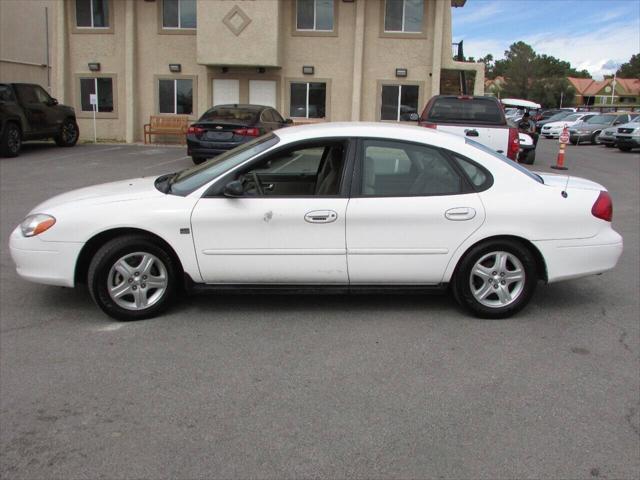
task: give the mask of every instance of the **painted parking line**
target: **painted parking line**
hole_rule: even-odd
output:
[[[37,162],[42,162],[46,161],[47,162],[59,160],[79,156],[85,156],[109,151],[118,150],[124,148],[123,146],[112,147],[97,150],[95,149],[83,150],[83,151],[61,156],[52,156],[54,157],[46,156],[45,158],[35,159],[32,161]]]
[[[164,162],[156,163],[155,164],[144,167],[145,171],[147,169],[151,169],[157,167],[170,164],[176,162],[185,160],[191,158],[188,156],[184,156],[179,158],[169,160]]]

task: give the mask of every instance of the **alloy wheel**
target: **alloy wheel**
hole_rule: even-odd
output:
[[[112,300],[119,306],[128,310],[142,310],[150,307],[158,302],[163,296],[167,290],[168,284],[168,277],[167,270],[163,262],[156,256],[146,252],[135,252],[126,255],[117,260],[111,268],[107,280],[107,290]]]
[[[526,276],[523,264],[514,254],[504,251],[495,251],[484,255],[476,262],[471,270],[469,281],[472,295],[479,303],[487,307],[496,308],[504,307],[515,302],[524,291]]]

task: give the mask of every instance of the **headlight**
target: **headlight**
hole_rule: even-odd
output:
[[[26,217],[23,221],[20,226],[22,233],[25,237],[30,237],[38,235],[46,231],[56,223],[56,220],[53,216],[44,214],[34,214]]]

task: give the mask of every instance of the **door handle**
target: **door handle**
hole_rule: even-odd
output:
[[[466,129],[465,132],[466,136],[474,137],[478,137],[479,135],[478,131],[474,129]]]
[[[468,207],[459,207],[450,209],[445,212],[445,217],[450,220],[455,221],[461,221],[473,219],[476,215],[475,209]]]
[[[305,214],[304,219],[307,223],[331,223],[337,220],[338,215],[335,211],[331,210],[314,210],[316,211],[311,211]]]

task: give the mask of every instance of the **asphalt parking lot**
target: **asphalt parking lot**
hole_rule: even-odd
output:
[[[640,216],[640,155],[596,146],[568,147],[567,160],[570,174],[597,180],[609,188],[614,200],[614,226],[625,238],[625,252],[616,270],[607,274],[547,286],[540,283],[531,305],[514,319],[487,322],[466,316],[449,296],[191,296],[162,318],[127,324],[113,322],[95,307],[86,291],[29,284],[17,277],[7,249],[9,233],[33,206],[51,196],[73,188],[130,177],[162,174],[192,165],[183,148],[112,145],[81,145],[67,150],[41,143],[26,146],[21,157],[0,161],[0,477],[9,479],[80,478],[436,478],[459,479],[538,478],[633,479],[640,477]],[[535,169],[549,170],[557,151],[557,141],[540,139]]]

